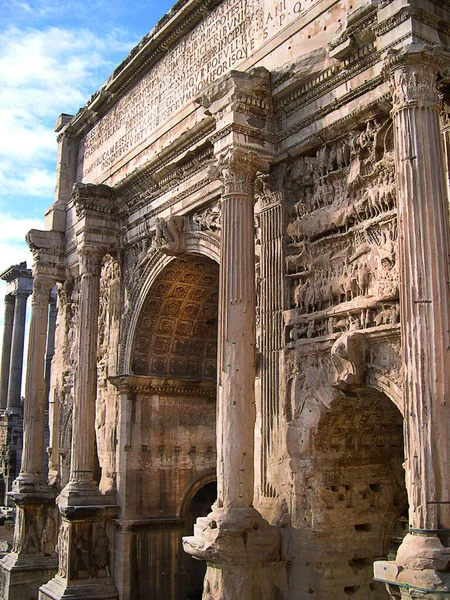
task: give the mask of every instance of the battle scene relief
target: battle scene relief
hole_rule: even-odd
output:
[[[322,146],[311,156],[303,156],[295,160],[286,171],[285,186],[291,214],[286,230],[287,244],[286,268],[290,284],[290,310],[286,315],[289,342],[294,345],[299,341],[326,337],[336,333],[369,329],[386,325],[396,325],[399,321],[397,248],[396,196],[391,122],[380,118],[370,120],[360,128]]]

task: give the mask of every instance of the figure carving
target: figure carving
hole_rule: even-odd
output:
[[[156,248],[169,255],[175,255],[184,252],[185,248],[185,242],[183,234],[185,227],[186,218],[181,216],[172,216],[167,219],[161,218],[156,218],[156,231],[154,243]]]
[[[103,527],[99,527],[96,532],[96,533],[93,551],[93,558],[97,568],[101,573],[102,571],[107,575],[105,576],[110,576],[109,561],[109,541],[104,528]],[[96,576],[99,576],[98,571]]]
[[[220,205],[218,204],[212,207],[209,207],[202,211],[194,214],[193,218],[193,222],[197,224],[201,230],[207,230],[215,232],[220,230]]]
[[[366,338],[362,333],[351,331],[344,334],[337,339],[331,350],[331,357],[333,365],[335,369],[335,378],[332,386],[347,389],[348,387],[362,385],[364,380],[364,375],[366,359]]]

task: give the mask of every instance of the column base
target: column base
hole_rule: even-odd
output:
[[[254,507],[239,508],[213,507],[213,511],[206,517],[198,518],[194,528],[194,536],[183,538],[183,549],[195,558],[213,563],[241,565],[245,562],[255,562],[266,563],[275,561],[279,559],[280,545],[280,533],[277,527],[270,525]]]
[[[280,534],[279,529],[265,521],[259,512],[252,507],[244,508],[223,508],[213,507],[213,511],[206,517],[197,519],[194,529],[194,536],[183,538],[183,549],[195,558],[206,561],[208,566],[204,584],[203,600],[252,600],[256,598],[286,598],[286,571],[284,563],[280,561]]]
[[[79,599],[90,600],[118,600],[118,595],[114,585],[111,583],[101,583],[88,581],[84,584],[80,584],[75,586],[67,586],[64,580],[57,576],[44,585],[39,590],[38,600],[75,600]]]
[[[37,597],[39,587],[56,574],[58,563],[57,558],[51,557],[34,557],[27,555],[20,555],[12,552],[5,556],[0,562],[0,598],[3,600],[26,600]]]
[[[105,508],[111,506],[115,506],[116,497],[114,492],[104,494],[100,492],[96,483],[92,481],[70,481],[61,492],[56,500],[60,511],[63,515],[72,508],[89,507],[97,506]]]
[[[444,547],[437,536],[427,535],[416,535],[408,534],[399,548],[396,561],[378,561],[374,563],[374,579],[384,583],[392,599],[413,599],[426,598],[430,600],[434,598],[444,600],[450,600],[450,572],[448,572],[448,566],[450,562],[450,548]]]

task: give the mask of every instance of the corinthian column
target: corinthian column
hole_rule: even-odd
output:
[[[70,480],[61,496],[67,498],[69,505],[71,493],[75,492],[74,502],[80,503],[79,491],[83,494],[98,493],[98,487],[93,478],[95,462],[95,409],[97,386],[97,348],[100,278],[101,265],[105,250],[101,247],[83,247],[78,251],[80,283],[78,363],[73,414],[73,425]]]
[[[375,572],[377,578],[395,583],[407,583],[409,588],[443,589],[445,576],[438,571],[445,569],[450,557],[445,546],[450,532],[450,490],[448,470],[450,455],[450,346],[449,247],[448,202],[442,144],[439,125],[440,99],[436,84],[438,67],[436,57],[429,52],[411,46],[402,51],[395,53],[388,59],[386,68],[392,88],[398,207],[402,344],[404,371],[405,464],[409,506],[410,532],[399,549],[395,565],[376,563]],[[405,590],[403,597],[412,597]]]
[[[11,354],[11,350],[14,316],[14,307],[15,301],[13,295],[7,294],[4,299],[5,306],[4,323],[2,350],[0,372],[0,410],[6,409],[9,383],[9,374]]]
[[[31,300],[31,317],[29,335],[24,412],[24,432],[21,473],[12,488],[17,490],[25,485],[44,484],[43,464],[46,399],[45,366],[45,356],[47,335],[48,309],[50,292],[55,282],[50,278],[36,274],[33,283],[33,292]]]
[[[12,411],[21,409],[21,393],[25,331],[26,309],[26,305],[29,292],[19,290],[14,293],[15,297],[14,320],[12,337],[9,382],[7,409]]]
[[[219,170],[217,174],[223,181],[221,208],[222,238],[220,268],[220,348],[218,370],[220,390],[218,412],[218,503],[225,507],[251,507],[253,502],[254,477],[255,376],[255,346],[256,342],[255,303],[256,299],[255,282],[255,241],[253,183],[259,165],[254,155],[234,151],[219,162]]]
[[[223,181],[221,208],[221,233],[218,380],[218,420],[217,424],[218,480],[218,498],[210,515],[197,521],[193,537],[183,539],[184,550],[193,556],[209,561],[204,590],[210,590],[210,598],[237,598],[250,600],[257,589],[265,596],[260,585],[268,582],[262,575],[261,565],[275,562],[279,551],[279,535],[277,529],[270,526],[253,506],[254,479],[255,377],[255,340],[256,320],[254,207],[253,186],[255,175],[264,165],[254,154],[230,149],[219,161],[213,175]]]

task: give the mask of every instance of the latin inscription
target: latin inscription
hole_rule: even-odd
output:
[[[79,178],[93,179],[116,163],[125,154],[142,143],[162,124],[212,83],[247,58],[255,49],[294,19],[308,5],[312,5],[312,0],[280,0],[276,2],[268,0],[263,4],[257,0],[226,0],[161,59],[150,72],[141,79],[89,132],[81,145],[79,160]]]

